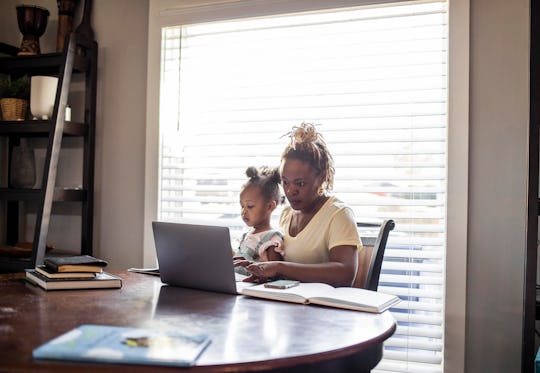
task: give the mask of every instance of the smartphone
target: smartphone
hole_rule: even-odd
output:
[[[264,287],[270,288],[281,289],[285,289],[293,287],[299,285],[300,281],[292,280],[278,280],[274,281],[268,282],[264,284]]]

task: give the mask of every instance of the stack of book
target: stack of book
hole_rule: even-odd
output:
[[[120,288],[122,284],[121,278],[115,276],[103,271],[103,268],[107,266],[107,262],[89,255],[78,255],[80,256],[46,257],[43,265],[39,265],[32,269],[26,271],[26,279],[32,283],[37,285],[46,290],[83,289],[112,288]]]

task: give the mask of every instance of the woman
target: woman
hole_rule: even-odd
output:
[[[280,218],[280,227],[284,235],[284,246],[285,252],[284,261],[275,261],[255,263],[243,260],[235,262],[235,265],[245,266],[252,275],[249,280],[265,281],[276,277],[297,280],[304,282],[323,282],[335,286],[351,286],[356,270],[357,250],[361,245],[352,210],[336,198],[326,193],[332,188],[334,175],[333,160],[322,137],[309,122],[293,129],[291,139],[282,156],[280,168],[283,188],[290,205],[283,212]]]

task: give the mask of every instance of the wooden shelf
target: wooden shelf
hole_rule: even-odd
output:
[[[47,120],[29,120],[25,121],[0,121],[0,136],[10,136],[10,135],[43,137],[48,136],[52,127],[51,122]],[[66,121],[64,124],[64,129],[63,134],[71,136],[85,136],[87,133],[87,126],[83,123]]]
[[[17,201],[40,201],[44,195],[44,190],[40,189],[22,189],[0,188],[0,200]],[[74,188],[55,188],[53,195],[53,202],[71,201],[69,202],[85,201],[87,195],[86,190]]]
[[[65,57],[63,53],[51,53],[47,54],[35,55],[30,56],[0,57],[0,71],[5,74],[22,75],[26,74],[33,75],[57,75],[61,73],[61,69],[65,60]],[[89,63],[86,57],[79,55],[75,55],[73,67],[73,72],[78,73],[88,71]]]
[[[20,144],[21,138],[30,137],[48,138],[42,176],[39,184],[42,188],[32,189],[0,188],[0,200],[4,201],[6,221],[5,228],[6,246],[13,246],[24,233],[24,227],[20,224],[26,201],[37,205],[33,239],[26,240],[33,242],[31,258],[0,257],[0,272],[16,271],[42,264],[46,249],[45,244],[49,228],[53,202],[77,202],[81,204],[81,245],[80,254],[92,255],[93,227],[93,212],[96,98],[97,82],[97,42],[88,40],[78,33],[71,33],[64,52],[27,56],[14,56],[0,57],[0,73],[13,77],[25,75],[45,75],[58,77],[58,91],[50,120],[0,121],[0,137],[4,137],[7,150],[7,165],[11,163],[12,149]],[[77,136],[83,139],[80,145],[82,152],[82,188],[71,188],[55,187],[56,170],[64,136]],[[83,123],[67,121],[57,114],[65,112],[73,76],[77,73],[84,77],[84,100],[80,111],[85,113]],[[6,181],[10,179],[10,167],[0,168]]]

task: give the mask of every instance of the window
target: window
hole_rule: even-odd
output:
[[[376,371],[411,372],[442,372],[443,355],[444,294],[447,163],[447,79],[447,2],[435,1],[352,8],[200,23],[195,22],[163,27],[161,37],[160,137],[158,216],[159,220],[196,219],[213,219],[229,226],[238,234],[245,228],[239,214],[238,194],[248,166],[277,165],[291,127],[304,121],[318,122],[336,162],[335,194],[352,206],[359,221],[375,222],[390,218],[396,220],[396,229],[390,234],[379,290],[399,295],[405,302],[391,311],[399,324],[396,333],[385,345],[384,357]],[[365,229],[364,236],[375,235],[376,231]]]

